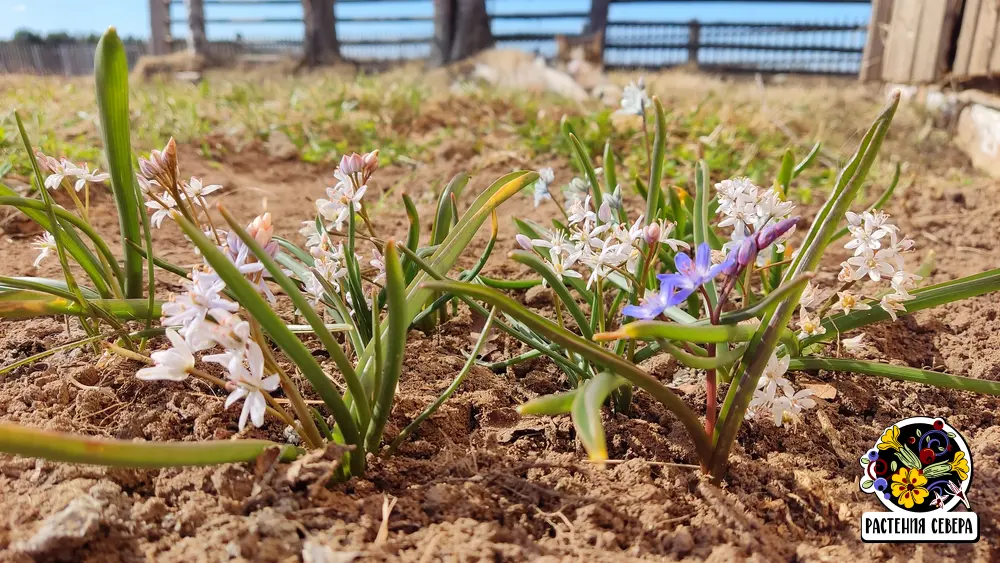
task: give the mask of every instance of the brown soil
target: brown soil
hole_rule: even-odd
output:
[[[290,475],[289,468],[241,465],[162,471],[107,469],[0,456],[0,560],[131,561],[304,561],[669,560],[992,560],[998,558],[997,522],[1000,512],[1000,431],[994,426],[1000,399],[843,373],[794,374],[798,384],[824,383],[836,391],[790,431],[748,422],[738,439],[727,480],[717,488],[690,466],[695,456],[682,428],[661,406],[638,393],[632,417],[605,415],[611,458],[625,461],[602,468],[587,463],[567,417],[521,419],[513,408],[523,400],[566,387],[554,366],[538,360],[497,375],[476,367],[454,398],[422,426],[393,459],[374,459],[366,478],[327,488],[314,486],[323,465]],[[236,415],[223,411],[220,393],[196,384],[147,384],[133,378],[137,365],[80,352],[61,354],[0,377],[0,420],[124,439],[169,440],[227,439],[236,433]],[[857,459],[891,422],[912,415],[942,416],[963,432],[972,447],[976,476],[970,499],[982,522],[981,542],[971,545],[871,545],[859,541],[860,514],[882,507],[859,491]],[[919,139],[920,119],[903,110],[884,152],[909,164],[890,211],[922,252],[936,252],[932,284],[986,269],[1000,262],[998,188],[936,134]],[[988,295],[870,329],[863,357],[994,380],[1000,380],[1000,300]],[[220,198],[238,216],[249,218],[264,206],[274,214],[277,233],[294,234],[324,186],[330,171],[296,162],[271,160],[261,148],[249,147],[221,162],[204,162],[191,151],[182,153],[182,170],[227,187]],[[566,178],[568,160],[525,162],[519,156],[473,155],[457,144],[431,164],[414,169],[399,165],[380,170],[368,201],[389,193],[374,217],[381,229],[403,235],[406,220],[396,201],[405,189],[420,201],[428,187],[462,170],[476,171],[464,202],[502,172],[551,164]],[[392,436],[450,383],[471,346],[472,320],[465,309],[434,333],[411,332],[399,396],[387,435]],[[829,114],[831,150],[842,157],[853,148],[852,138],[876,105],[869,93],[826,87],[813,96],[814,111],[832,110],[847,99],[853,109]],[[0,323],[0,366],[67,341],[65,325],[57,320]],[[28,224],[10,219],[1,242],[6,275],[57,275],[53,261],[35,271]],[[770,107],[781,107],[793,130],[810,135],[799,87],[771,89]],[[545,219],[525,193],[501,208],[502,250],[513,247],[511,216]],[[166,258],[184,264],[192,261],[175,229],[158,231],[158,247]],[[109,197],[99,197],[93,215],[100,231],[114,232],[117,220]],[[504,359],[523,350],[518,343],[500,336],[491,343],[490,360]],[[514,278],[524,271],[503,262],[503,251],[495,253],[487,272]],[[679,390],[694,408],[703,410],[704,390],[690,383]],[[281,439],[282,426],[273,422],[243,436]],[[672,378],[675,366],[661,359],[648,367],[660,378]],[[159,280],[161,292],[177,289],[176,278]],[[841,257],[832,251],[826,266],[832,276]],[[520,295],[544,309],[544,296]],[[479,238],[467,256],[483,248]]]

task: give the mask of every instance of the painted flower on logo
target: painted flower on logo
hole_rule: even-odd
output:
[[[879,450],[894,449],[899,450],[903,446],[899,443],[898,439],[900,431],[898,426],[892,426],[883,433],[877,446]]]
[[[917,504],[922,504],[928,496],[928,490],[923,487],[927,484],[928,480],[920,470],[904,467],[892,476],[892,483],[891,487],[892,495],[897,498],[900,505],[908,509]]]
[[[968,479],[969,467],[969,463],[965,456],[964,452],[958,451],[955,455],[954,459],[951,461],[950,466],[951,470],[957,473],[961,481]]]

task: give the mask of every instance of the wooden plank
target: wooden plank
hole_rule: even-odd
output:
[[[171,51],[169,46],[170,38],[170,15],[168,5],[166,0],[149,0],[149,8],[151,32],[150,37],[150,42],[151,54],[156,55],[162,55],[167,54]]]
[[[873,0],[871,13],[859,76],[860,81],[877,81],[882,78],[883,58],[892,14],[893,0]]]
[[[981,5],[975,30],[974,38],[967,71],[967,75],[984,75],[988,73],[993,50],[996,42],[998,17],[1000,10],[997,0],[984,0]]]
[[[988,70],[991,75],[996,75],[1000,70],[1000,16],[998,16],[997,26],[994,28],[993,43],[993,50]]]
[[[917,38],[911,70],[910,82],[919,83],[928,83],[937,80],[944,72],[947,64],[945,60],[957,13],[957,0],[941,0],[924,3],[917,34]]]
[[[921,0],[895,0],[893,6],[882,71],[882,77],[884,81],[908,83],[911,79],[913,63],[917,46],[919,26],[924,5]]]
[[[960,29],[952,71],[954,75],[959,76],[967,75],[969,71],[970,58],[975,38],[976,29],[982,4],[990,0],[965,0],[965,7]]]

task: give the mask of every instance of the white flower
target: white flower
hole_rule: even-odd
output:
[[[803,339],[807,337],[825,334],[826,330],[821,323],[821,319],[810,316],[806,310],[800,310],[800,323],[799,321],[800,331],[798,334],[798,339]]]
[[[592,273],[587,282],[588,290],[594,282],[605,277],[610,273],[611,267],[618,267],[625,263],[629,258],[630,254],[627,250],[623,251],[623,246],[616,244],[610,244],[606,241],[598,253],[590,253],[583,257],[582,261],[591,269]]]
[[[153,227],[160,228],[164,219],[168,217],[173,209],[176,208],[177,204],[171,195],[167,192],[163,192],[159,197],[159,201],[151,199],[144,204],[149,208],[155,211],[149,219]]]
[[[822,303],[823,301],[816,287],[810,282],[807,283],[800,298],[799,305],[804,309],[812,309]]]
[[[110,178],[109,173],[99,173],[96,168],[91,172],[86,166],[82,166],[76,170],[75,169],[77,179],[74,186],[75,191],[79,192],[89,183],[102,183]]]
[[[622,95],[620,113],[636,115],[642,116],[644,112],[644,108],[650,103],[649,99],[640,80],[640,83],[630,83],[624,87]]]
[[[50,232],[46,231],[34,240],[36,241],[32,243],[32,247],[40,251],[33,264],[34,268],[38,268],[42,262],[44,260],[54,252],[57,250],[55,237]]]
[[[363,185],[355,189],[352,183],[342,181],[333,188],[327,188],[327,194],[330,198],[330,200],[338,203],[342,206],[351,210],[357,211],[360,207],[363,196],[367,190],[367,186]]]
[[[228,408],[240,399],[244,399],[244,403],[239,420],[239,429],[243,430],[249,417],[256,428],[264,425],[264,416],[267,404],[262,391],[272,392],[278,388],[280,381],[279,375],[275,374],[264,377],[264,361],[263,354],[260,348],[255,342],[251,341],[248,346],[247,361],[249,365],[249,370],[242,363],[230,365],[230,379],[235,387],[225,401],[224,408]]]
[[[811,398],[814,393],[812,389],[802,389],[795,393],[790,384],[782,386],[784,396],[775,398],[772,403],[771,408],[775,426],[781,427],[789,423],[797,423],[802,411],[814,407],[816,404],[815,400]]]
[[[845,350],[852,352],[860,350],[864,347],[863,341],[866,333],[861,333],[856,336],[851,338],[845,338],[841,341],[843,345]]]
[[[196,320],[204,320],[210,310],[219,309],[234,313],[240,308],[237,304],[222,297],[220,293],[227,286],[214,272],[208,273],[195,270],[192,274],[192,281],[186,284],[187,292],[181,296],[177,296],[162,306],[162,312],[163,318],[160,323],[165,326],[181,326],[186,327]]]
[[[210,194],[222,188],[222,185],[215,184],[204,186],[200,178],[192,177],[188,183],[186,192],[190,199],[198,199]]]
[[[898,320],[896,312],[907,312],[903,302],[908,299],[899,293],[891,293],[883,296],[880,301],[879,306],[888,313],[893,321]]]
[[[580,255],[573,254],[563,259],[555,259],[550,262],[546,260],[546,264],[560,279],[573,278],[582,279],[582,274],[574,270],[570,269],[578,259]],[[544,281],[543,279],[543,285],[547,285]]]
[[[539,170],[538,169],[539,179],[547,185],[553,183],[555,179],[554,172],[551,167],[547,167]]]
[[[568,211],[568,215],[567,220],[570,225],[574,225],[579,223],[583,223],[585,227],[588,224],[596,221],[597,217],[591,208],[591,196],[587,195],[583,201],[578,199],[573,202]]]
[[[893,274],[893,266],[887,262],[884,249],[874,253],[870,253],[863,255],[857,255],[847,259],[846,263],[854,268],[853,275],[853,280],[860,280],[867,276],[873,281],[879,281],[884,277],[891,277]]]
[[[339,202],[321,199],[315,201],[318,213],[329,223],[326,228],[332,228],[338,232],[342,231],[349,220],[350,216],[350,209]]]
[[[847,314],[854,310],[869,310],[871,307],[867,304],[861,301],[852,293],[848,291],[840,291],[838,293],[839,299],[836,305],[846,314]]]
[[[544,233],[546,238],[530,239],[530,245],[535,248],[548,248],[552,260],[557,260],[566,255],[576,252],[577,248],[567,239],[565,231],[558,229]]]
[[[375,247],[373,250],[373,257],[370,261],[370,265],[376,268],[377,274],[373,281],[376,283],[383,283],[386,279],[386,267],[384,259],[380,251]]]
[[[537,208],[543,200],[551,200],[551,195],[548,187],[554,182],[554,172],[552,168],[543,168],[538,171],[539,176],[534,185],[534,205]]]
[[[843,247],[849,250],[854,249],[857,256],[873,253],[881,248],[881,241],[889,232],[882,227],[887,217],[883,214],[879,216],[867,211],[859,216],[850,212],[846,215],[849,223],[848,229],[853,236]]]
[[[717,196],[719,203],[718,212],[723,217],[717,226],[722,227],[733,227],[733,231],[728,242],[723,245],[723,249],[728,252],[739,247],[744,239],[751,234],[759,231],[770,224],[787,218],[795,207],[792,203],[784,200],[774,189],[762,189],[755,185],[746,176],[724,180],[716,184]],[[764,266],[772,254],[769,247],[759,249],[758,264]],[[781,242],[791,234],[787,231],[780,240],[773,241],[774,248],[779,252],[785,250]]]
[[[191,349],[180,334],[172,328],[167,328],[166,335],[172,344],[172,348],[152,353],[151,358],[156,362],[154,366],[141,369],[136,374],[136,378],[143,380],[161,380],[184,381],[196,363]]]
[[[790,383],[784,376],[787,371],[790,360],[789,356],[779,357],[773,352],[760,378],[758,379],[757,388],[763,390],[766,396],[773,397],[777,388]]]
[[[188,327],[186,338],[189,345],[197,351],[204,350],[213,347],[217,344],[228,350],[243,350],[250,336],[250,324],[237,315],[223,309],[210,309],[208,314],[215,322],[204,319],[195,321]]]
[[[312,248],[321,245],[324,241],[328,241],[329,238],[327,234],[319,229],[315,220],[308,220],[302,222],[303,227],[299,231],[299,233],[307,238],[305,245],[308,248]]]
[[[564,188],[564,192],[568,200],[574,203],[582,201],[589,193],[590,187],[588,182],[575,176],[568,185]]]

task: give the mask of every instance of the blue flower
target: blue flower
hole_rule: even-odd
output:
[[[702,243],[697,247],[694,260],[685,253],[676,253],[675,258],[675,267],[678,273],[672,274],[661,274],[657,276],[660,281],[666,283],[672,283],[675,287],[689,295],[707,282],[712,280],[725,270],[731,267],[737,256],[737,252],[730,252],[726,259],[721,263],[713,266],[711,262],[711,249],[707,243]]]
[[[639,305],[628,305],[624,307],[622,311],[624,315],[638,319],[647,320],[655,318],[661,314],[665,309],[675,306],[681,303],[691,294],[692,290],[686,290],[676,291],[676,288],[671,280],[661,281],[659,292],[649,296]]]

